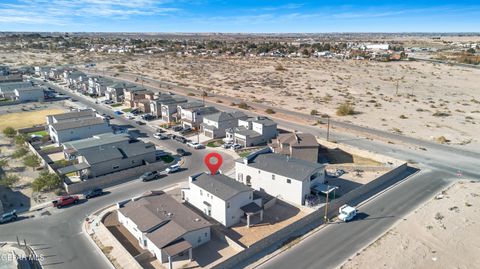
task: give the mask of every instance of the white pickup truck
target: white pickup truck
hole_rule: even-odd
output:
[[[342,205],[339,209],[339,213],[338,218],[343,221],[346,222],[350,221],[351,220],[356,216],[358,210],[354,207],[349,206],[345,204],[346,205]]]

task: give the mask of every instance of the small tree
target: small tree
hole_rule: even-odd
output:
[[[337,108],[336,114],[339,116],[343,116],[356,114],[353,106],[349,103],[345,103],[341,105]]]
[[[20,179],[17,175],[9,174],[0,179],[0,185],[6,186],[7,187],[11,187],[18,183]]]
[[[7,159],[0,159],[0,169],[2,169],[6,167],[8,167],[8,163]]]
[[[61,183],[61,179],[60,178],[57,174],[51,173],[47,171],[44,171],[40,173],[40,174],[32,183],[32,187],[33,191],[37,192],[42,191],[48,191],[59,187]]]
[[[275,114],[276,113],[273,109],[269,108],[264,111],[268,114]]]
[[[12,157],[16,159],[20,158],[24,156],[28,153],[28,150],[26,148],[22,147],[18,149],[13,152]]]
[[[15,140],[14,140],[16,145],[20,145],[18,146],[24,145],[28,138],[29,137],[25,134],[19,134],[15,136]]]
[[[318,111],[314,109],[312,111],[311,109],[310,115],[317,115],[318,113]]]
[[[247,104],[243,102],[239,104],[238,103],[238,107],[242,109],[248,110],[249,108],[248,104]]]
[[[13,138],[16,134],[17,133],[15,129],[11,127],[6,127],[3,131],[3,133],[6,137]]]
[[[37,156],[33,154],[29,154],[23,158],[23,162],[25,166],[30,167],[34,170],[36,168],[39,166],[40,166],[40,158]]]

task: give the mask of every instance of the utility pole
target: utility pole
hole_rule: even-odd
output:
[[[328,116],[327,119],[327,141],[329,141],[329,137],[330,123],[330,116]]]
[[[328,220],[327,213],[328,215],[328,211],[329,195],[329,185],[327,185],[327,190],[326,201],[325,206],[324,221],[327,222]]]

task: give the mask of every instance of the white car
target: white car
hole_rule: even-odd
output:
[[[238,144],[233,144],[231,147],[231,149],[235,150],[243,148],[242,147],[242,146]]]
[[[232,147],[233,143],[234,142],[226,142],[228,143],[224,143],[222,146],[222,148],[228,149]]]
[[[173,165],[172,165],[167,168],[166,168],[165,172],[168,174],[176,172],[180,169],[180,166],[177,164]]]
[[[196,142],[189,142],[188,141],[187,146],[191,147],[195,149],[201,149],[205,147],[203,145]]]
[[[163,137],[164,136],[160,133],[157,133],[153,134],[153,137],[157,139],[162,139]]]

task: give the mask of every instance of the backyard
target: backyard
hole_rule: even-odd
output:
[[[47,115],[55,114],[59,114],[65,111],[61,109],[54,108],[50,109],[46,109],[26,112],[22,112],[10,113],[0,115],[0,132],[7,127],[13,127],[14,129],[30,127],[36,125],[45,124]]]

